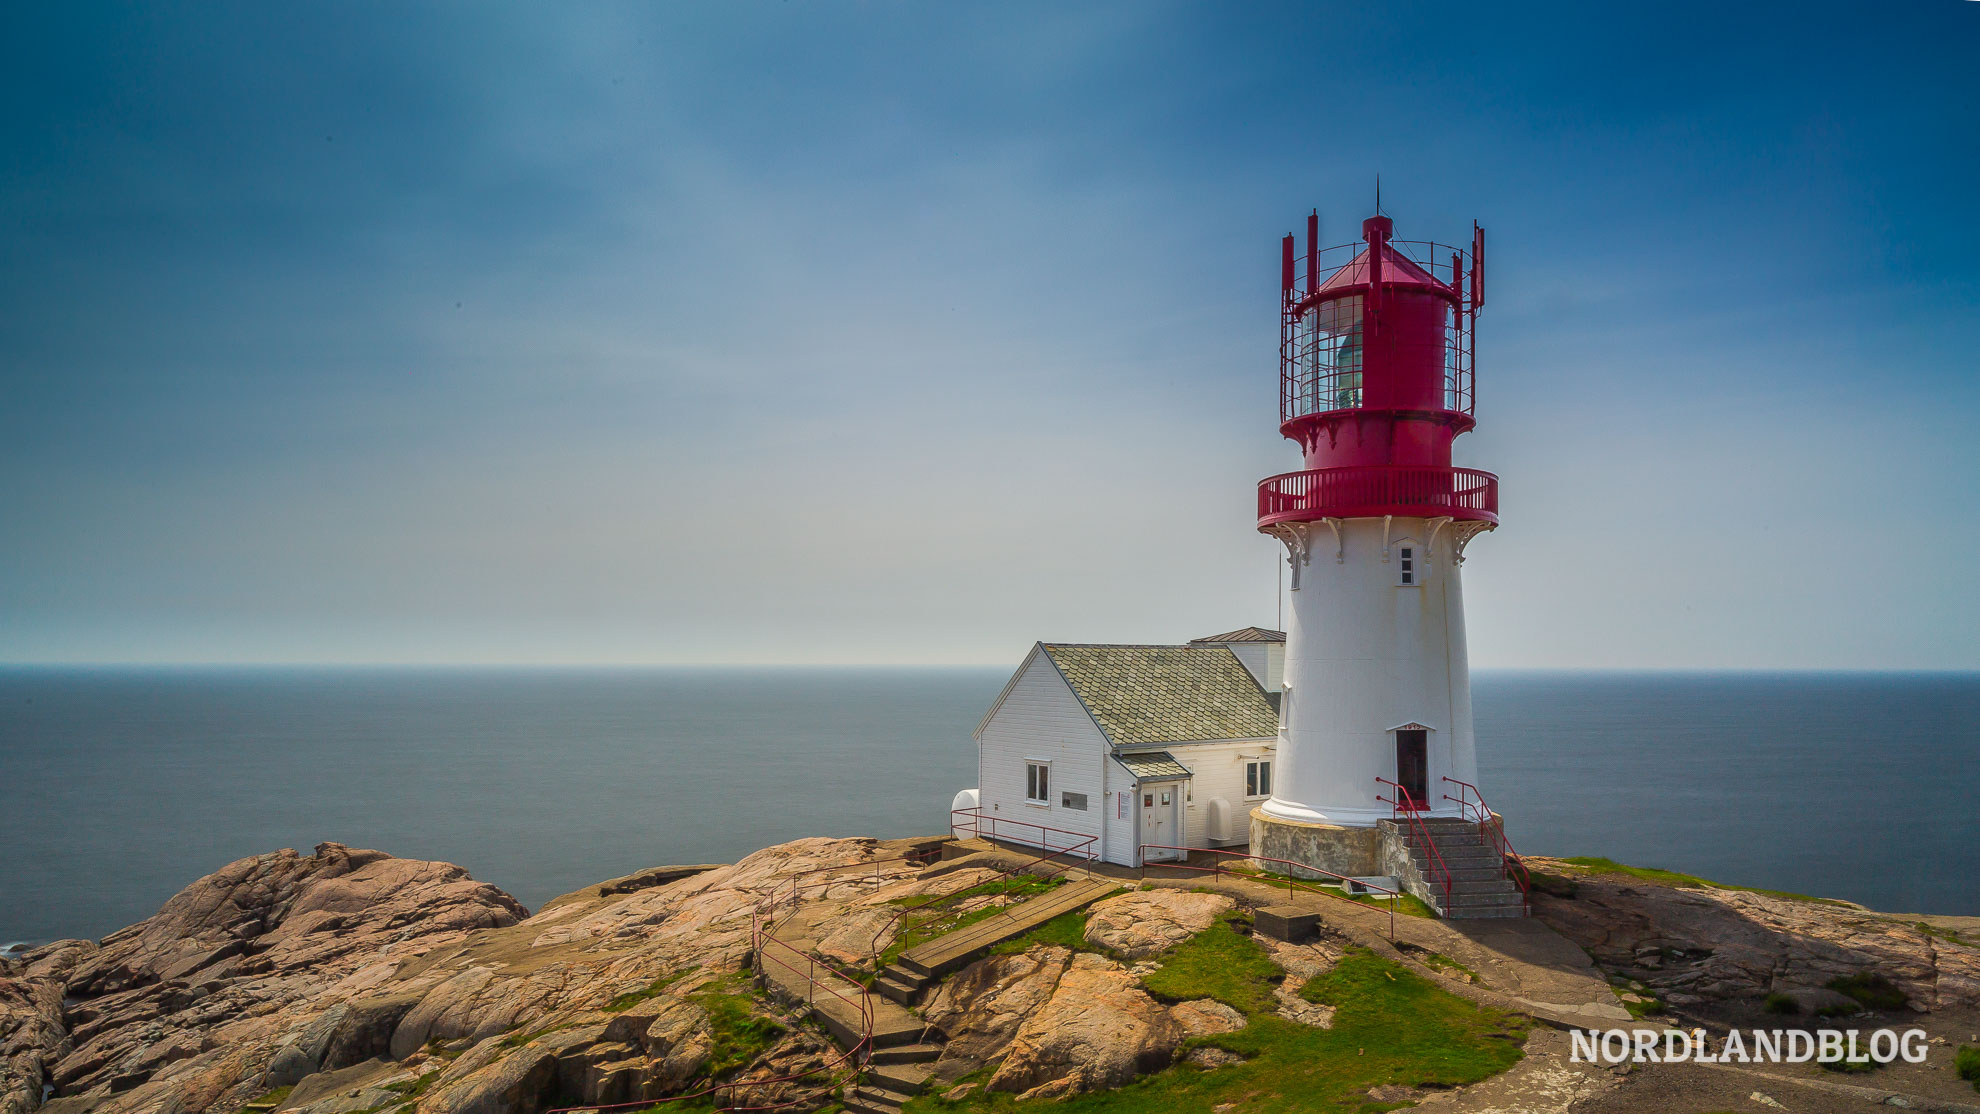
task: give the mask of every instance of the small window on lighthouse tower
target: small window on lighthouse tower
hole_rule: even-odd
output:
[[[1398,586],[1419,586],[1419,571],[1417,566],[1416,547],[1407,545],[1398,548]]]

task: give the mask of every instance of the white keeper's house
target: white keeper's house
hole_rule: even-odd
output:
[[[1271,797],[1286,635],[1251,627],[1175,645],[1035,644],[974,732],[978,747],[978,788],[958,795],[959,823],[1002,840],[1060,849],[1083,837],[1092,837],[1091,852],[1107,862],[1128,866],[1185,856],[1176,848],[1246,844],[1251,810]]]

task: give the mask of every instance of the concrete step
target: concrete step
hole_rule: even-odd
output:
[[[912,1096],[890,1092],[870,1087],[862,1086],[843,1098],[841,1104],[845,1110],[854,1114],[898,1114],[905,1102]]]
[[[1505,907],[1520,908],[1524,905],[1523,896],[1515,892],[1508,894],[1453,894],[1446,903],[1441,894],[1436,895],[1439,905],[1446,905],[1451,910],[1475,909]]]
[[[1437,847],[1437,858],[1446,863],[1459,863],[1459,861],[1477,861],[1497,866],[1499,862],[1499,854],[1490,847]],[[1429,863],[1431,852],[1413,848],[1409,855],[1419,863]]]
[[[1455,897],[1486,895],[1517,894],[1520,892],[1517,887],[1503,879],[1496,878],[1488,880],[1464,881],[1454,881],[1447,891]]]
[[[938,1059],[943,1050],[943,1044],[928,1042],[877,1049],[871,1053],[868,1063],[875,1065],[914,1063],[926,1063]]]
[[[898,981],[887,972],[883,972],[873,983],[871,989],[882,996],[903,1006],[912,1007],[920,997],[921,987]]]
[[[896,1093],[915,1095],[922,1091],[932,1070],[922,1062],[874,1065],[863,1076],[862,1087],[870,1083],[877,1088]]]
[[[1449,875],[1454,883],[1484,880],[1502,880],[1505,876],[1501,867],[1496,864],[1460,867],[1450,863]]]
[[[1519,905],[1505,906],[1475,907],[1461,907],[1445,913],[1445,919],[1504,919],[1519,918],[1525,916],[1524,908]]]

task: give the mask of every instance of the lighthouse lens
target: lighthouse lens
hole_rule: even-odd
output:
[[[1300,414],[1361,407],[1362,403],[1362,298],[1357,295],[1322,302],[1301,315],[1298,342],[1300,354],[1299,377],[1295,392]]]

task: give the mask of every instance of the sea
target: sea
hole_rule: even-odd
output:
[[[100,936],[147,916],[187,883],[240,856],[331,841],[459,864],[530,905],[648,865],[732,861],[765,845],[805,836],[904,836],[946,832],[951,797],[976,781],[972,731],[1009,675],[1003,668],[110,668],[0,667],[0,945]],[[1601,673],[1477,671],[1473,682],[1481,787],[1523,854],[1601,856],[1741,885],[1842,898],[1893,912],[1980,914],[1980,674],[1812,673]]]

